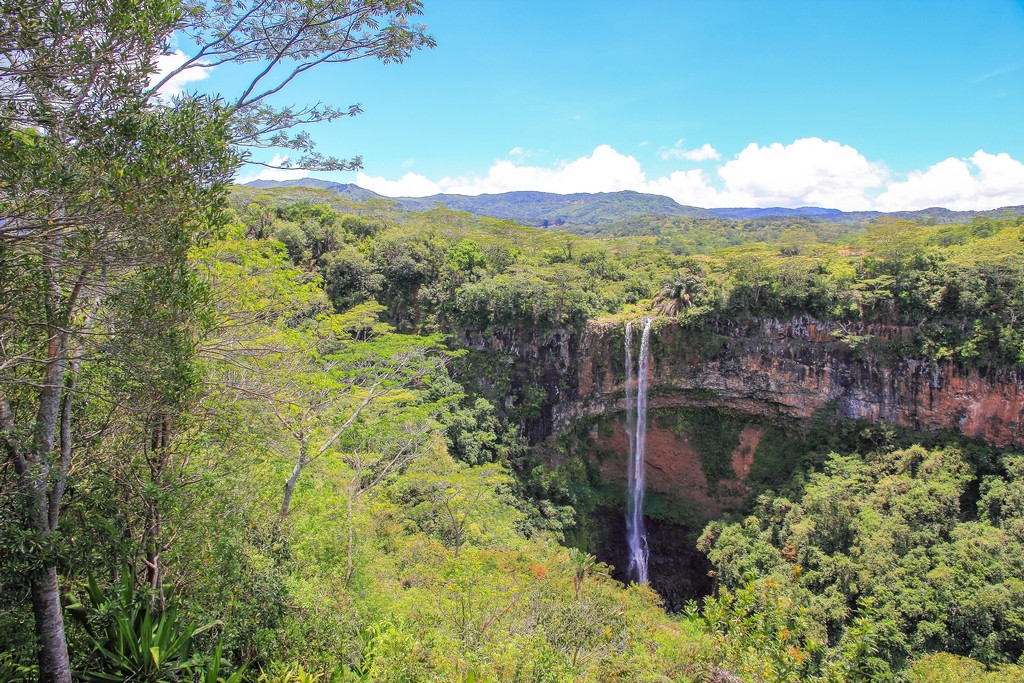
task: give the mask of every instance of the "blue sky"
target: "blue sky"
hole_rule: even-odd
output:
[[[363,115],[311,129],[324,153],[364,157],[363,172],[320,175],[393,195],[420,195],[443,191],[470,194],[525,189],[565,192],[630,189],[665,194],[682,203],[703,206],[828,206],[845,209],[994,208],[1024,201],[1024,2],[1007,0],[957,2],[889,0],[638,2],[554,0],[425,0],[422,21],[437,40],[437,49],[419,52],[401,66],[366,62],[320,68],[285,92],[280,101],[362,105]],[[208,79],[185,86],[230,93],[232,74],[215,68]],[[297,177],[305,173],[262,171],[262,177]],[[241,181],[258,176],[259,168],[242,170]]]

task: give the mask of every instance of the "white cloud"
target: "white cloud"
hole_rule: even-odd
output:
[[[396,181],[388,180],[382,177],[368,175],[363,172],[358,172],[356,178],[356,185],[388,197],[417,197],[433,195],[441,192],[440,186],[422,175],[414,173],[407,173],[400,179]]]
[[[696,149],[688,150],[683,147],[684,139],[679,139],[672,148],[662,147],[658,153],[663,160],[676,159],[683,159],[693,161],[698,161],[717,160],[721,158],[720,153],[707,143]]]
[[[181,93],[185,85],[207,79],[212,67],[193,66],[183,71],[172,78],[163,85],[158,92],[159,97],[169,99]],[[187,55],[180,50],[176,50],[172,53],[158,56],[156,62],[157,71],[150,76],[150,86],[154,86],[168,74],[183,65],[188,59]]]
[[[722,193],[711,186],[705,173],[698,168],[685,171],[676,171],[668,175],[646,183],[641,187],[636,189],[647,193],[667,196],[684,205],[695,206],[706,208],[724,206],[723,202]]]
[[[261,168],[258,172],[250,172],[236,178],[235,182],[239,184],[243,184],[257,180],[273,180],[277,181],[292,180],[307,177],[308,171],[300,169],[279,168],[290,160],[288,157],[276,153],[268,164],[268,165],[275,168],[265,167]]]
[[[520,146],[515,146],[507,152],[508,157],[520,162],[528,158],[538,156],[539,152],[534,150],[526,149]]]
[[[529,165],[523,162],[529,153],[518,147],[509,151],[510,158],[495,161],[484,176],[434,179],[408,172],[398,180],[358,173],[355,183],[386,196],[424,196],[442,193],[473,195],[529,190],[563,193],[633,190],[671,197],[681,204],[710,208],[725,207],[784,207],[817,206],[850,211],[876,209],[888,211],[944,206],[953,209],[990,209],[1024,202],[1024,164],[1005,154],[989,154],[980,150],[968,159],[949,158],[923,171],[912,172],[904,181],[892,178],[884,163],[870,161],[853,147],[817,138],[801,138],[789,144],[775,143],[764,146],[752,143],[712,172],[696,168],[675,170],[664,176],[649,179],[637,159],[604,144],[597,147],[588,155],[551,166]],[[286,177],[301,177],[301,172],[262,171],[257,177],[271,177],[271,173],[295,173]],[[708,144],[689,153],[706,155],[715,150]],[[687,152],[679,141],[674,149],[681,150],[680,159]]]
[[[878,197],[877,207],[884,211],[923,209],[938,206],[954,210],[988,210],[1007,206],[1024,204],[1024,164],[1003,153],[993,155],[980,150],[968,159],[947,158],[924,171],[911,172],[905,181],[893,183]]]
[[[700,147],[694,150],[690,150],[683,153],[683,158],[694,161],[717,160],[721,158],[721,154],[709,144],[706,143]]]
[[[521,165],[509,160],[499,160],[492,165],[485,177],[469,179],[446,179],[439,182],[446,192],[459,194],[474,195],[522,190],[534,190],[558,193],[593,192],[609,192],[634,188],[644,183],[644,174],[639,163],[634,157],[621,154],[608,145],[600,145],[587,157],[581,157],[569,163],[563,163],[555,168]]]
[[[867,209],[871,207],[870,191],[880,188],[887,178],[887,170],[880,164],[870,162],[852,147],[818,138],[804,138],[787,145],[775,143],[763,147],[753,142],[716,170],[720,183],[713,184],[710,177],[698,169],[675,172],[646,184],[646,191],[667,195],[680,203],[710,208],[723,207],[819,206],[849,210]],[[721,157],[709,143],[695,150],[686,150],[681,139],[673,148],[659,152],[663,159],[675,158],[700,161]]]
[[[880,164],[870,162],[854,148],[832,141],[824,141],[819,138],[802,138],[788,145],[777,143],[762,147],[753,142],[718,170],[733,206],[783,207],[817,206],[847,210],[870,210],[872,203],[867,191],[882,187],[888,178],[887,170]]]

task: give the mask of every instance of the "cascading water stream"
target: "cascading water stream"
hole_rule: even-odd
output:
[[[648,561],[649,553],[643,519],[643,508],[645,484],[644,458],[646,435],[649,341],[652,318],[647,318],[642,332],[635,393],[633,389],[632,323],[627,321],[625,334],[626,388],[626,420],[628,451],[627,473],[629,496],[627,502],[626,525],[629,556],[628,574],[641,584],[648,582]]]

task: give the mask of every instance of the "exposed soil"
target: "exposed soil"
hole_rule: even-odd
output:
[[[648,427],[645,454],[645,472],[647,489],[671,497],[692,507],[705,520],[716,519],[729,507],[741,501],[748,491],[742,480],[750,473],[755,450],[764,432],[763,427],[755,424],[747,425],[740,434],[739,444],[731,455],[731,464],[735,477],[720,481],[717,494],[710,493],[707,478],[702,467],[699,453],[689,437],[650,423]],[[598,464],[603,479],[608,482],[625,483],[627,478],[626,465],[627,441],[625,426],[621,421],[616,421],[611,438],[598,440],[599,444],[614,451],[618,457],[605,459]]]

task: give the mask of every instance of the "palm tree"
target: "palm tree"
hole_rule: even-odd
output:
[[[570,564],[573,569],[573,581],[574,591],[577,597],[579,596],[584,579],[589,575],[597,573],[604,573],[601,567],[594,556],[584,552],[570,546],[569,551],[569,556]]]
[[[698,275],[688,270],[677,270],[671,278],[667,279],[653,301],[653,307],[663,315],[673,316],[678,314],[681,310],[692,308],[696,297],[703,292],[703,283]]]

